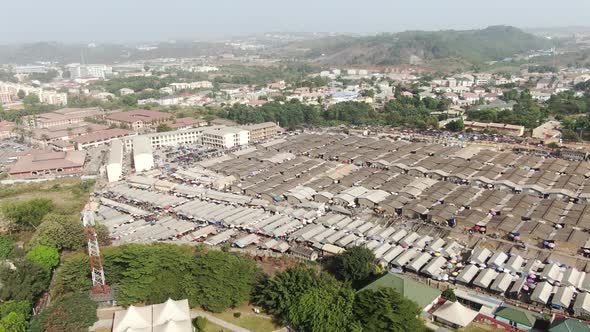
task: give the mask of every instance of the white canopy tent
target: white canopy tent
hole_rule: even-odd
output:
[[[445,303],[432,314],[436,319],[445,323],[450,323],[450,325],[461,327],[465,327],[469,325],[477,316],[478,312],[465,307],[458,302],[448,301]]]

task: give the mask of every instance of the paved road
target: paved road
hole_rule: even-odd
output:
[[[224,328],[234,332],[250,332],[250,330],[243,328],[225,321],[214,316],[201,310],[195,309],[191,309],[191,318],[196,318],[197,316],[201,316],[206,318],[210,321]]]

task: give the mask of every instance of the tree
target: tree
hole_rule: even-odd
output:
[[[170,298],[190,298],[191,291],[195,286],[192,281],[193,252],[191,247],[166,244],[148,245],[128,245],[103,249],[103,264],[110,281],[119,285],[116,294],[118,303],[125,305],[141,302],[148,303],[160,303]]]
[[[448,288],[444,290],[441,295],[443,299],[453,302],[457,301],[457,298],[455,294],[453,289],[449,288]]]
[[[18,314],[22,314],[27,321],[31,316],[32,307],[30,302],[25,300],[26,301],[7,301],[1,304],[0,305],[0,319],[6,316],[12,312],[14,312]]]
[[[13,238],[6,235],[0,235],[0,262],[3,261],[11,256],[12,252],[14,251],[15,245]]]
[[[460,132],[464,130],[465,128],[464,123],[462,119],[458,119],[460,120],[453,120],[446,124],[445,127],[448,130],[454,132]]]
[[[26,95],[23,99],[23,104],[26,106],[32,106],[41,102],[38,96],[34,94],[28,94],[30,95]]]
[[[249,300],[252,292],[254,283],[258,270],[254,262],[234,254],[217,251],[212,251],[207,253],[196,255],[192,269],[192,274],[195,288],[191,290],[191,298],[198,301],[201,306],[207,310],[215,312],[220,312],[232,307],[241,305]]]
[[[96,302],[90,299],[87,293],[79,293],[66,295],[54,301],[38,315],[34,319],[31,323],[30,331],[41,332],[82,331],[87,331],[90,326],[97,320],[96,311],[97,306]]]
[[[69,293],[73,293],[79,291],[87,291],[91,289],[92,285],[89,268],[90,265],[88,255],[85,253],[79,253],[70,257],[63,262],[54,273],[51,289],[51,294],[54,299]]]
[[[26,260],[23,259],[14,261],[14,269],[7,265],[0,266],[0,283],[2,286],[0,289],[0,301],[13,300],[20,301],[24,300],[33,302],[46,290],[50,280],[50,276],[48,272],[41,267]]]
[[[354,318],[359,321],[365,331],[385,331],[398,332],[413,331],[415,332],[426,331],[423,321],[419,317],[421,310],[417,304],[405,298],[394,290],[390,288],[381,288],[377,290],[365,290],[357,293],[354,309]]]
[[[289,318],[290,322],[297,330],[306,331],[323,331],[330,332],[347,331],[349,324],[352,319],[355,293],[351,288],[332,285],[329,287],[320,287],[312,288],[302,295],[296,305],[291,307],[289,313]]]
[[[371,277],[375,270],[376,266],[374,253],[365,246],[355,246],[348,249],[340,255],[334,256],[328,267],[330,271],[340,279],[351,282],[355,286],[359,288]]]
[[[45,216],[42,223],[38,228],[30,242],[30,245],[43,245],[55,248],[58,250],[76,250],[82,248],[85,243],[85,235],[83,225],[75,216],[63,215],[54,213],[50,213]]]
[[[252,299],[253,303],[261,306],[283,324],[293,324],[303,330],[310,330],[314,326],[327,326],[332,325],[336,328],[340,327],[343,322],[337,322],[342,318],[344,323],[348,323],[351,301],[354,296],[353,292],[349,287],[344,287],[332,276],[326,273],[303,266],[296,266],[279,273],[272,277],[265,277],[258,282],[254,291]],[[327,312],[333,308],[333,312]]]
[[[26,95],[26,92],[22,90],[19,89],[19,91],[17,93],[18,98],[22,100]]]
[[[30,200],[22,202],[13,202],[11,201],[3,203],[1,207],[1,211],[5,218],[9,220],[16,228],[24,229],[31,228],[35,228],[40,224],[43,217],[54,209],[54,205],[52,200],[44,198],[35,198]]]
[[[198,316],[192,320],[193,327],[195,328],[195,332],[205,332],[208,322],[207,318],[202,316]]]
[[[163,123],[157,126],[157,132],[165,132],[170,131],[173,129],[167,124]]]
[[[0,319],[0,332],[23,332],[27,331],[27,322],[24,315],[14,312],[12,312]]]
[[[26,258],[31,262],[36,264],[44,269],[49,272],[55,267],[59,264],[59,260],[60,258],[58,250],[52,247],[47,246],[43,245],[36,245],[26,254]]]

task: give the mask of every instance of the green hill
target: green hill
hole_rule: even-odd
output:
[[[449,59],[457,59],[473,64],[502,59],[524,52],[551,47],[551,41],[525,32],[517,28],[506,26],[494,26],[479,30],[470,30],[458,31],[454,30],[434,31],[409,31],[392,34],[383,34],[367,37],[330,37],[306,42],[298,47],[307,47],[306,57],[326,64],[345,65],[353,64],[374,65],[391,65],[421,62],[427,63],[434,60]]]

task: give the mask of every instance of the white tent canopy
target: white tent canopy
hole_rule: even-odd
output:
[[[458,302],[448,301],[445,303],[433,313],[434,316],[446,322],[463,327],[467,326],[475,319],[478,314],[478,312],[465,307]]]
[[[113,329],[113,332],[124,332],[130,329],[137,330],[147,329],[151,329],[152,325],[152,310],[151,306],[145,307],[137,307],[132,305],[125,311],[119,311],[115,313]]]
[[[123,310],[115,312],[112,332],[126,332],[133,331],[138,332],[142,331],[181,332],[192,332],[192,326],[189,306],[187,299],[175,301],[170,299],[163,303],[142,307],[130,306],[127,310]]]

